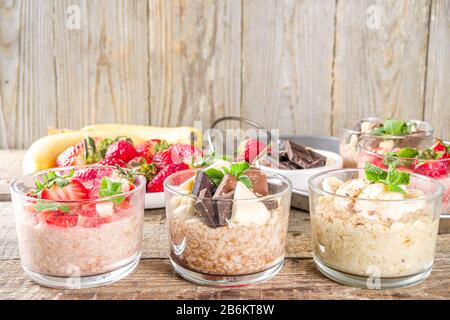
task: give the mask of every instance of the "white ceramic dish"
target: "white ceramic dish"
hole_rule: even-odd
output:
[[[145,209],[149,209],[164,208],[165,206],[165,201],[164,192],[158,192],[156,193],[146,193],[145,196]]]
[[[309,169],[287,170],[272,168],[261,165],[257,160],[255,165],[262,170],[277,173],[284,176],[289,179],[292,183],[294,189],[301,191],[307,192],[308,188],[308,180],[311,176],[321,172],[337,169],[341,169],[343,166],[343,161],[341,156],[336,153],[328,151],[323,150],[311,149],[327,158],[327,165],[317,168]]]

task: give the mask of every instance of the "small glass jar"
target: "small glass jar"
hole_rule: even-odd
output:
[[[357,168],[358,152],[358,144],[361,138],[376,141],[379,145],[379,147],[385,148],[388,152],[395,147],[400,147],[406,144],[410,147],[419,147],[418,143],[422,142],[424,137],[429,137],[431,142],[434,130],[428,123],[418,120],[411,120],[408,122],[413,122],[417,131],[403,136],[381,135],[376,135],[369,132],[363,132],[361,129],[361,123],[369,123],[375,125],[383,123],[385,120],[384,118],[370,117],[351,121],[342,128],[340,138],[340,154],[343,159],[343,164],[344,168]],[[423,139],[414,139],[419,137]]]
[[[434,260],[441,205],[442,186],[432,179],[411,173],[410,183],[406,189],[420,190],[424,195],[417,198],[405,198],[401,200],[387,200],[355,198],[323,190],[323,181],[328,178],[337,178],[345,183],[350,180],[364,177],[364,169],[342,169],[314,175],[309,181],[310,193],[310,215],[314,262],[322,273],[331,279],[346,285],[376,289],[403,287],[416,284],[427,278],[431,272]]]
[[[183,193],[178,186],[195,175],[196,170],[186,170],[170,175],[164,182],[170,246],[170,258],[175,271],[187,280],[202,285],[229,286],[246,285],[259,282],[271,278],[281,269],[284,262],[292,186],[288,179],[274,173],[266,173],[269,187],[269,195],[255,199],[229,200],[205,199]],[[266,219],[257,223],[249,223],[245,225],[231,223],[232,217],[216,225],[206,224],[195,208],[196,201],[203,201],[213,207],[225,206],[233,210],[246,210],[250,213],[265,215]]]
[[[374,147],[373,141],[362,139],[358,145],[359,152],[358,157],[358,167],[362,168],[368,162],[385,170],[387,169],[389,163],[395,163],[397,170],[417,173],[431,178],[441,183],[444,187],[442,197],[442,218],[450,219],[450,158],[434,159],[429,159],[425,160],[421,159],[400,157],[387,154],[382,150],[379,150]],[[431,146],[429,139],[423,137],[423,139],[414,144],[420,146],[419,150]],[[409,145],[405,145],[401,147],[412,147]]]
[[[35,187],[35,179],[42,179],[43,175],[52,171],[59,175],[66,175],[73,170],[95,170],[98,176],[108,176],[115,168],[102,166],[87,166],[68,168],[55,168],[26,175],[15,180],[10,187],[16,224],[22,267],[31,279],[42,285],[50,287],[75,289],[92,287],[117,281],[132,272],[139,262],[142,248],[145,185],[145,177],[137,176],[134,182],[135,188],[121,194],[103,198],[74,201],[56,201],[35,198],[27,195]],[[94,184],[85,187],[91,190],[95,188]]]

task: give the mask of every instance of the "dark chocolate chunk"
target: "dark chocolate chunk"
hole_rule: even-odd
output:
[[[204,171],[198,171],[196,175],[192,192],[193,195],[198,197],[203,189],[207,189],[211,195],[214,194],[216,188],[214,183],[212,181],[206,174]]]
[[[205,188],[200,191],[197,200],[195,204],[195,208],[200,217],[205,224],[209,227],[213,228],[218,226],[217,221],[215,217],[216,216],[214,208],[214,204],[212,198],[212,196],[209,190]]]
[[[268,187],[267,176],[265,173],[258,169],[247,169],[247,170],[243,172],[243,175],[247,176],[250,180],[252,184],[252,189],[255,194],[259,196],[266,196],[268,193]]]
[[[234,190],[227,193],[219,195],[214,197],[214,199],[218,200],[216,202],[217,209],[216,214],[217,212],[217,217],[216,221],[217,221],[219,226],[223,226],[227,225],[229,219],[231,218],[233,202],[229,200],[233,199],[234,195]]]
[[[303,146],[297,144],[289,140],[285,144],[286,148],[286,152],[288,157],[290,161],[294,163],[298,166],[305,169],[317,167],[324,166],[327,158],[311,150],[307,149]]]
[[[234,176],[227,174],[225,174],[221,182],[217,188],[214,194],[214,197],[218,197],[223,194],[226,194],[230,192],[235,190],[236,186],[237,180]]]

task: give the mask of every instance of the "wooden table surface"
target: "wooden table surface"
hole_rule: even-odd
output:
[[[372,290],[349,287],[334,282],[326,278],[316,269],[312,259],[308,213],[292,209],[290,217],[287,246],[287,258],[284,266],[280,273],[272,279],[257,285],[237,288],[214,288],[195,285],[184,280],[175,274],[168,259],[168,241],[165,223],[165,214],[163,209],[147,210],[145,216],[143,247],[143,257],[135,271],[126,278],[113,284],[97,288],[77,290],[59,290],[42,287],[29,280],[21,269],[12,206],[8,193],[8,186],[12,178],[20,175],[23,151],[0,150],[0,299],[450,299],[450,234],[443,234],[438,236],[438,246],[433,272],[427,280],[413,287],[393,290]]]

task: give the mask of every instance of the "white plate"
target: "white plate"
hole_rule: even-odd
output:
[[[145,196],[145,209],[150,209],[163,208],[165,207],[165,203],[164,192],[158,192],[156,193],[146,193]]]
[[[284,176],[290,180],[293,184],[293,188],[301,192],[302,191],[307,193],[308,187],[308,179],[315,174],[318,173],[330,170],[341,169],[343,165],[343,161],[341,157],[336,153],[328,151],[323,150],[311,149],[329,159],[333,162],[323,167],[308,169],[290,170],[286,170],[271,168],[264,166],[260,165],[259,161],[256,162],[256,166],[262,170],[277,173]]]

